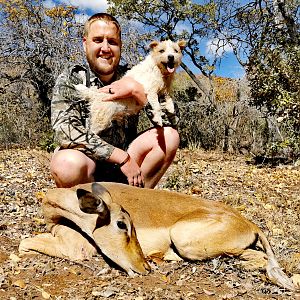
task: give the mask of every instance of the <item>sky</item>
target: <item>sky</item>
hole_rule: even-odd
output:
[[[106,0],[96,0],[92,1],[82,0],[45,0],[45,5],[50,7],[55,6],[56,3],[78,6],[80,13],[76,16],[79,21],[84,21],[89,16],[97,12],[105,12],[108,7]],[[227,45],[224,45],[221,62],[214,73],[219,76],[233,78],[240,78],[244,76],[245,72],[236,59],[231,48]],[[209,58],[212,54],[212,52],[215,48],[213,40],[208,40],[202,45],[200,45],[200,50]],[[199,74],[199,71],[185,56],[183,60],[195,74]]]

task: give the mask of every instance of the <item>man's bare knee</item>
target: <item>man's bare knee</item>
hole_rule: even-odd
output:
[[[164,127],[164,138],[166,146],[167,151],[169,152],[173,152],[177,150],[179,146],[180,140],[179,134],[177,130],[171,127]]]
[[[70,187],[80,183],[84,183],[93,181],[93,174],[95,170],[95,163],[89,158],[79,151],[70,149],[60,150],[54,154],[50,164],[50,170],[58,187]]]

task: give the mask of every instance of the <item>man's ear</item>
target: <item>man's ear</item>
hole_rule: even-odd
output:
[[[83,46],[85,53],[86,51],[86,44],[87,40],[86,42],[86,37],[83,37]]]

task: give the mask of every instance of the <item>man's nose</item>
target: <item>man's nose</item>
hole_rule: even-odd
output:
[[[102,42],[101,46],[101,50],[104,51],[109,51],[110,50],[109,43],[105,38]]]

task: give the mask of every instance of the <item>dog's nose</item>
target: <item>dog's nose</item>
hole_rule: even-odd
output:
[[[173,62],[174,60],[174,55],[168,55],[168,61]]]

